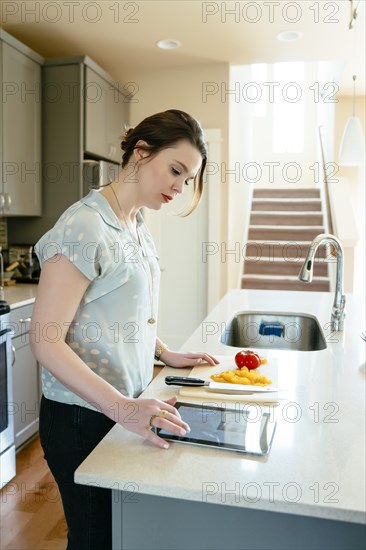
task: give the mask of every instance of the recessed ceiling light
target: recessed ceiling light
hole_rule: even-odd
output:
[[[295,41],[300,39],[303,35],[301,32],[297,31],[284,31],[286,32],[282,32],[277,35],[277,39],[280,41],[290,42]]]
[[[169,50],[178,48],[182,45],[181,44],[178,40],[172,39],[165,39],[158,41],[156,45],[161,49]]]

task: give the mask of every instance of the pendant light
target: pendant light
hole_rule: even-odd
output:
[[[339,152],[339,165],[344,166],[357,166],[365,164],[365,144],[360,118],[355,116],[355,88],[356,74],[353,77],[354,84],[353,89],[353,116],[348,118],[341,141]]]
[[[349,25],[349,29],[352,30],[354,26],[354,24],[358,15],[359,8],[361,3],[361,0],[359,0],[357,5],[356,8],[353,8],[353,0],[350,0],[351,4],[350,8],[351,10],[351,17]]]

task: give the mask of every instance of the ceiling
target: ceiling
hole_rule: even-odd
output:
[[[365,95],[365,0],[361,0],[359,11],[353,30],[348,29],[351,4],[350,0],[329,1],[325,0],[270,1],[210,2],[184,0],[108,1],[91,2],[84,0],[70,2],[62,1],[3,1],[0,8],[2,28],[45,57],[87,55],[106,69],[113,77],[121,82],[126,82],[135,70],[172,67],[223,62],[233,64],[270,63],[281,61],[334,61],[334,78],[340,87],[339,95],[350,95],[352,91],[352,75],[357,73],[357,95]],[[302,31],[304,37],[293,43],[280,42],[276,38],[277,33],[288,30]],[[157,41],[164,38],[178,39],[182,45],[180,49],[171,51],[158,50],[155,45]]]

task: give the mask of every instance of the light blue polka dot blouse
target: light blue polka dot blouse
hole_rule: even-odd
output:
[[[157,320],[157,314],[160,273],[158,258],[152,238],[140,213],[136,216],[139,232],[142,237],[142,248],[132,237],[130,232],[119,221],[106,199],[96,190],[91,190],[88,195],[68,208],[53,227],[36,244],[35,249],[41,265],[58,254],[66,256],[91,282],[84,295],[67,334],[66,342],[87,366],[127,397],[138,397],[152,379],[154,355],[156,340],[156,324],[149,324],[148,319],[153,315]],[[63,403],[76,404],[98,410],[98,405],[87,403],[60,383],[46,368],[42,368],[42,386],[45,397]]]

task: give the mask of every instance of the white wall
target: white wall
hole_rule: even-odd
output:
[[[347,195],[349,199],[354,213],[355,221],[358,231],[359,240],[356,247],[354,257],[354,269],[352,273],[352,263],[346,260],[345,265],[345,278],[348,283],[346,287],[346,291],[353,290],[354,293],[365,294],[365,261],[366,239],[365,214],[366,207],[365,186],[365,166],[357,167],[351,167],[339,166],[339,171],[337,175],[339,181],[336,185],[343,185],[347,187]],[[335,108],[335,126],[334,157],[337,163],[338,157],[340,143],[344,128],[348,117],[352,115],[352,97],[346,96],[340,96]],[[366,100],[365,96],[360,96],[356,98],[356,116],[359,116],[363,129],[364,137],[366,128]],[[344,219],[344,223],[347,224],[347,219]]]
[[[253,184],[243,176],[243,167],[253,160],[253,120],[250,115],[251,109],[250,103],[239,101],[231,101],[229,113],[229,167],[231,171],[228,177],[229,199],[228,236],[226,247],[225,262],[227,269],[228,288],[240,288],[240,278],[242,270],[242,262],[245,251],[244,245],[246,241],[249,223],[253,188]],[[233,90],[236,83],[250,80],[251,72],[250,65],[244,66],[232,66],[230,70],[230,86]]]

